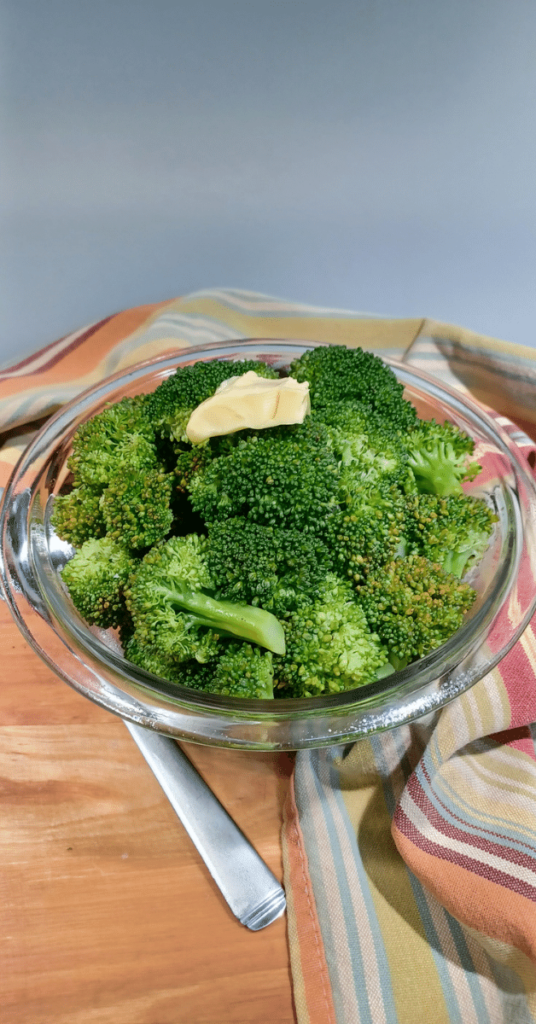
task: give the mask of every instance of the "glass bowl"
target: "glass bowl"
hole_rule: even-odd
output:
[[[488,499],[498,518],[489,549],[469,579],[479,595],[461,628],[444,645],[403,670],[367,686],[337,694],[306,699],[248,700],[204,694],[157,678],[125,661],[114,634],[88,627],[76,611],[61,580],[60,570],[73,550],[56,537],[49,521],[53,500],[68,478],[67,462],[75,429],[109,402],[152,390],[176,369],[202,359],[261,359],[281,370],[317,342],[256,339],[193,348],[130,368],[93,387],[62,409],[46,423],[23,454],[5,491],[0,514],[1,572],[4,595],[16,621],[30,645],[56,673],[79,692],[122,718],[188,742],[245,749],[292,750],[352,741],[375,732],[396,727],[436,711],[486,674],[503,658],[522,633],[536,606],[536,486],[515,444],[479,406],[432,377],[390,360],[390,364],[422,418],[452,421],[475,439],[477,457],[486,468],[466,489]]]

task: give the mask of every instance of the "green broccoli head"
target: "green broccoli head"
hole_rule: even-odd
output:
[[[192,506],[207,524],[240,515],[263,525],[310,531],[320,531],[323,522],[337,504],[339,495],[339,473],[337,459],[327,443],[326,428],[308,420],[294,428],[275,428],[244,438],[226,454],[214,459],[192,477],[189,483],[189,493]]]
[[[290,697],[310,697],[322,694],[336,693],[372,682],[376,678],[378,669],[386,663],[387,657],[378,637],[370,630],[365,616],[350,586],[335,575],[329,575],[315,602],[307,607],[296,609],[284,623],[287,650],[285,657],[274,657],[274,677],[277,696]]]
[[[472,480],[480,472],[481,466],[475,462],[468,462],[468,457],[474,452],[474,441],[464,432],[449,422],[439,424],[434,420],[426,421],[420,419],[407,436],[408,464],[413,473],[418,491],[422,493],[430,493],[445,496],[462,493],[462,482]]]
[[[497,517],[482,498],[463,494],[444,497],[425,493],[408,496],[406,500],[407,517],[406,532],[408,551],[412,551],[440,564],[446,571],[460,577],[474,564],[482,558],[488,546]]]
[[[351,494],[361,487],[374,482],[385,481],[395,482],[401,487],[412,484],[407,464],[407,454],[400,432],[392,427],[390,422],[379,416],[365,405],[349,400],[340,400],[331,402],[313,413],[313,418],[324,423],[327,428],[328,442],[339,459],[341,468],[341,484],[346,494]]]
[[[125,548],[108,537],[86,540],[68,563],[62,569],[62,578],[68,589],[74,605],[88,624],[105,628],[122,626],[127,617],[124,594],[128,579],[135,566],[135,560]]]
[[[183,663],[193,659],[202,664],[208,663],[216,656],[220,645],[220,634],[208,628],[201,628],[197,617],[184,612],[170,601],[166,601],[160,593],[160,601],[147,599],[143,617],[140,611],[140,597],[137,587],[137,581],[131,582],[126,595],[127,606],[131,612],[135,625],[134,635],[129,645],[131,652],[135,643],[138,652],[145,652],[146,656],[155,664],[167,665],[174,670]],[[164,673],[148,667],[148,663],[138,660],[137,664],[166,678],[171,678],[169,670]],[[130,661],[136,659],[129,654]]]
[[[177,491],[182,495],[187,495],[190,483],[193,477],[211,462],[215,454],[210,444],[206,442],[205,443],[184,449],[180,449],[176,454],[175,472]]]
[[[178,604],[172,600],[173,593],[158,582],[161,578],[154,570],[151,574],[145,565],[133,575],[126,590],[126,603],[134,624],[134,635],[127,646],[130,651],[128,657],[149,671],[156,671],[141,659],[143,651],[156,664],[177,666],[192,659],[205,663],[216,657],[221,635],[210,628],[201,628],[197,617],[182,610]],[[170,679],[169,672],[162,673],[159,669],[154,673]],[[134,650],[139,652],[138,660],[132,655]]]
[[[166,657],[158,647],[140,641],[135,632],[127,641],[124,647],[125,658],[146,671],[160,678],[198,691],[233,697],[271,699],[273,695],[273,678],[272,653],[243,642],[223,641],[215,648],[213,657],[207,662],[201,662],[194,659],[178,663],[171,657]]]
[[[162,467],[156,466],[138,472],[126,471],[111,479],[101,498],[101,508],[108,535],[133,549],[140,549],[148,547],[165,537],[170,531],[174,519],[171,504],[174,478],[172,473],[166,473]]]
[[[357,587],[361,586],[369,574],[394,558],[403,544],[406,521],[406,502],[404,494],[395,486],[381,480],[379,484],[369,483],[354,492],[343,508],[327,520],[323,538],[330,552],[332,569]]]
[[[279,621],[269,612],[257,607],[217,599],[208,594],[212,582],[205,560],[205,538],[190,535],[186,537],[174,537],[164,544],[156,546],[147,553],[130,580],[126,593],[127,606],[131,614],[139,642],[159,646],[164,654],[179,662],[193,658],[204,663],[214,657],[221,636],[236,636],[277,652],[284,652],[284,634]]]
[[[184,537],[173,537],[165,543],[154,545],[139,563],[126,591],[126,601],[134,626],[134,638],[129,644],[129,650],[146,651],[153,661],[157,655],[166,662],[177,664],[193,658],[206,663],[218,650],[219,635],[210,630],[200,630],[191,615],[186,614],[170,599],[169,590],[176,582],[180,586],[186,585],[193,589],[211,587],[212,582],[207,570],[205,557],[206,539],[195,534]],[[137,658],[127,655],[135,662],[152,671]],[[169,678],[169,672],[163,676]]]
[[[163,581],[167,579],[171,583],[178,581],[187,585],[193,589],[214,590],[214,581],[207,563],[208,540],[205,535],[189,534],[184,536],[174,536],[166,542],[154,546],[152,550],[145,556],[142,563],[151,577]]]
[[[392,428],[405,431],[416,422],[416,410],[403,396],[403,385],[399,383],[394,372],[381,358],[360,348],[348,348],[336,345],[320,346],[306,352],[291,363],[290,374],[299,381],[309,381],[312,409],[316,411],[342,401],[349,400],[364,404],[385,418]]]
[[[101,490],[82,484],[64,495],[60,494],[55,497],[51,517],[51,524],[59,537],[77,547],[81,546],[86,541],[103,537],[106,531],[106,526],[103,516],[100,502]]]
[[[225,696],[244,698],[272,699],[274,695],[273,686],[273,654],[269,651],[262,651],[257,647],[250,644],[230,641],[221,645],[219,656],[208,664],[202,665],[192,662],[183,666],[183,674],[179,682],[194,689]]]
[[[477,596],[471,587],[423,556],[411,554],[405,557],[394,559],[375,574],[371,575],[359,592],[359,601],[371,629],[379,636],[389,653],[389,659],[395,669],[399,669],[420,658],[442,645],[460,628],[465,615]]]
[[[252,370],[260,376],[267,378],[277,378],[277,372],[263,362],[254,360],[230,361],[209,360],[180,368],[171,376],[161,383],[154,392],[146,397],[145,407],[149,418],[158,432],[177,441],[187,441],[186,426],[193,410],[201,403],[213,395],[222,382],[234,376],[240,376]]]
[[[140,639],[136,632],[129,631],[122,639],[123,652],[126,660],[142,668],[153,675],[170,682],[181,682],[182,664],[174,660],[172,656],[165,654],[159,646]],[[194,663],[202,667],[198,661]]]
[[[298,606],[310,603],[328,572],[330,557],[325,545],[313,534],[305,534],[295,529],[260,525],[249,519],[236,517],[214,523],[208,530],[207,563],[217,591],[221,597],[261,606],[281,618]]]
[[[68,466],[73,474],[75,485],[82,483],[96,488],[103,487],[127,466],[136,471],[156,463],[155,437],[153,428],[145,412],[144,395],[132,398],[126,398],[108,407],[78,427],[73,439],[73,448],[68,460]]]

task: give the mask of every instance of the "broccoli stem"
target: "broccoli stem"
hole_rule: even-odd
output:
[[[155,588],[166,597],[169,602],[192,614],[198,625],[206,626],[216,631],[224,632],[253,642],[277,654],[285,654],[285,638],[283,628],[278,619],[268,611],[257,607],[226,601],[217,600],[200,591],[192,589],[185,585],[175,583],[170,587],[159,586]]]
[[[466,565],[473,551],[469,550],[464,550],[448,552],[446,556],[442,558],[441,563],[446,572],[450,573],[461,579],[464,573]]]
[[[445,453],[445,446],[440,446],[437,451],[432,452],[422,451],[414,451],[410,453],[409,464],[414,474],[419,491],[423,493],[431,493],[443,497],[462,494],[460,478],[463,474],[459,468],[459,460],[455,463],[453,459],[449,458],[450,453]]]

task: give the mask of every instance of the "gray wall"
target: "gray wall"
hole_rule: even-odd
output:
[[[146,0],[5,0],[2,10],[2,130],[5,165],[2,190],[0,361],[29,351],[76,327],[126,306],[165,299],[199,288],[228,285],[310,302],[399,316],[430,315],[524,344],[536,345],[536,132],[536,5],[524,0],[309,0]]]

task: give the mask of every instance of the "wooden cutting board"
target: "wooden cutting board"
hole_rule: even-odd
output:
[[[23,640],[5,605],[0,602],[0,1020],[6,1024],[246,1024],[254,1022],[294,1023],[285,917],[258,933],[249,932],[234,919],[155,779],[121,721],[79,695],[49,671]],[[280,840],[281,812],[291,768],[290,756],[218,750],[187,745],[187,753],[279,879],[282,875]]]

